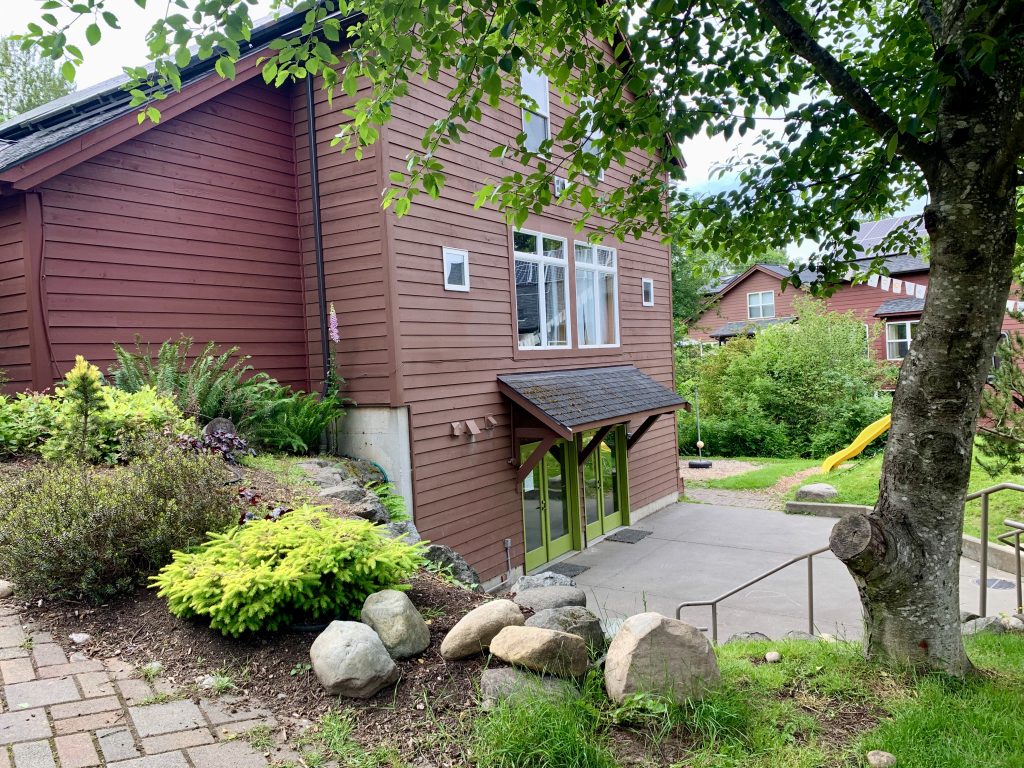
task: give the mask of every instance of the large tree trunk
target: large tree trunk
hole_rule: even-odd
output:
[[[833,528],[831,548],[849,567],[858,586],[864,610],[867,655],[892,660],[962,676],[972,670],[960,637],[959,574],[964,501],[969,478],[980,395],[1002,324],[1010,284],[1016,238],[1015,204],[1016,166],[998,108],[1007,106],[995,93],[971,103],[947,104],[939,128],[944,156],[929,175],[930,201],[924,214],[931,245],[931,272],[924,314],[902,369],[894,399],[891,428],[882,469],[879,501],[872,513],[844,518]]]

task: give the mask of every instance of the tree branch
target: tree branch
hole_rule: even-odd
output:
[[[916,164],[928,175],[931,171],[935,159],[932,146],[907,133],[901,132],[896,122],[872,97],[868,92],[832,54],[820,45],[782,5],[778,0],[754,0],[755,5],[789,44],[796,54],[809,63],[839,97],[845,99],[862,120],[882,138],[887,140],[896,134],[898,152]]]
[[[943,44],[944,31],[942,22],[937,12],[932,0],[918,0],[918,7],[922,18],[929,31],[934,47],[938,50]]]

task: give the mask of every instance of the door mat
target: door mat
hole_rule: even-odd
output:
[[[628,528],[624,528],[606,537],[605,541],[612,541],[622,543],[634,544],[652,534],[652,531]]]
[[[565,576],[569,578],[573,578],[588,570],[590,566],[579,565],[567,563],[558,563],[544,569],[546,571]]]

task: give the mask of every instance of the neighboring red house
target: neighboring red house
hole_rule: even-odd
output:
[[[881,327],[874,343],[873,351],[877,359],[898,362],[904,357],[915,334],[926,300],[930,269],[926,260],[906,254],[893,254],[884,258],[884,275],[871,276],[868,282],[843,281],[840,287],[823,301],[829,310],[852,313],[868,326],[878,323]],[[742,273],[726,276],[705,287],[704,293],[708,306],[689,328],[689,338],[693,341],[723,343],[739,335],[752,335],[764,326],[799,321],[793,300],[805,294],[801,290],[790,285],[783,288],[782,281],[793,273],[789,268],[770,264],[755,264]],[[896,227],[904,224],[910,217],[901,217],[862,224],[856,240],[866,249],[880,242]],[[1023,327],[1016,319],[1007,314],[1003,330]],[[866,270],[873,258],[864,258],[854,265],[854,271]],[[800,276],[804,285],[814,279],[814,273],[802,269]]]
[[[669,253],[656,231],[640,239],[592,246],[572,227],[573,212],[553,204],[514,232],[495,208],[474,209],[473,192],[487,180],[511,171],[488,151],[522,132],[524,116],[512,99],[491,111],[461,144],[440,150],[449,179],[440,200],[420,198],[401,220],[380,206],[389,171],[401,168],[426,124],[440,116],[449,83],[410,83],[410,94],[393,106],[394,118],[361,161],[330,147],[350,99],[338,95],[330,106],[318,85],[264,86],[256,61],[266,43],[298,24],[291,16],[257,30],[232,82],[215,76],[211,60],[186,67],[183,90],[161,102],[162,122],[140,124],[118,81],[77,92],[0,126],[0,366],[11,379],[8,391],[47,388],[82,354],[101,366],[112,363],[112,342],[130,342],[136,333],[152,343],[184,334],[242,348],[257,367],[297,387],[317,391],[324,379],[323,312],[328,301],[338,308],[342,337],[337,360],[356,403],[336,434],[340,450],[379,461],[406,497],[423,537],[454,546],[490,584],[543,564],[674,501],[679,493],[674,411],[684,405],[673,389]],[[532,127],[556,132],[570,111],[539,76],[523,78],[544,113]],[[623,185],[646,161],[635,152],[624,167],[610,167],[599,187]],[[309,145],[311,110],[317,141]]]

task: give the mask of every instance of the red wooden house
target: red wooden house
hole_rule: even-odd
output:
[[[265,44],[297,24],[287,17],[257,30],[232,82],[215,76],[211,62],[194,62],[184,72],[184,88],[161,103],[162,122],[140,124],[117,80],[86,89],[0,125],[0,363],[10,379],[9,391],[47,388],[82,354],[101,366],[112,362],[111,343],[189,336],[243,348],[258,368],[302,389],[318,390],[324,379],[323,312],[328,301],[338,308],[342,337],[337,356],[355,406],[339,428],[340,450],[380,462],[401,490],[424,537],[456,547],[490,584],[548,562],[677,499],[678,481],[674,411],[684,404],[673,391],[669,253],[655,232],[638,240],[591,245],[572,228],[573,212],[553,204],[514,231],[497,209],[474,209],[473,192],[486,180],[510,171],[488,152],[523,131],[525,117],[512,99],[491,111],[461,145],[441,150],[449,178],[440,200],[419,199],[403,219],[381,209],[381,194],[428,122],[440,116],[449,82],[414,83],[375,145],[359,161],[330,147],[350,99],[338,97],[331,106],[318,85],[264,86],[256,60]],[[523,79],[545,114],[532,117],[531,130],[556,131],[569,111],[536,76]],[[625,183],[646,161],[638,152],[597,183],[606,190]]]
[[[895,253],[884,257],[884,275],[873,275],[866,281],[847,279],[824,303],[829,310],[852,313],[866,324],[866,329],[876,324],[880,326],[872,351],[877,359],[897,362],[903,359],[912,341],[925,304],[929,274],[929,262],[916,256]],[[783,287],[782,281],[793,273],[790,268],[767,264],[755,264],[743,272],[724,277],[705,287],[707,307],[690,327],[688,336],[693,341],[721,343],[740,335],[752,335],[765,326],[798,321],[793,299],[803,295],[801,288]],[[858,243],[866,250],[880,243],[895,228],[906,224],[909,216],[861,224],[857,237]],[[1019,329],[1022,325],[1013,317],[1007,314],[1003,330]],[[853,272],[866,271],[873,257],[868,257],[853,265]],[[812,272],[800,270],[801,283],[810,283],[816,277]]]

